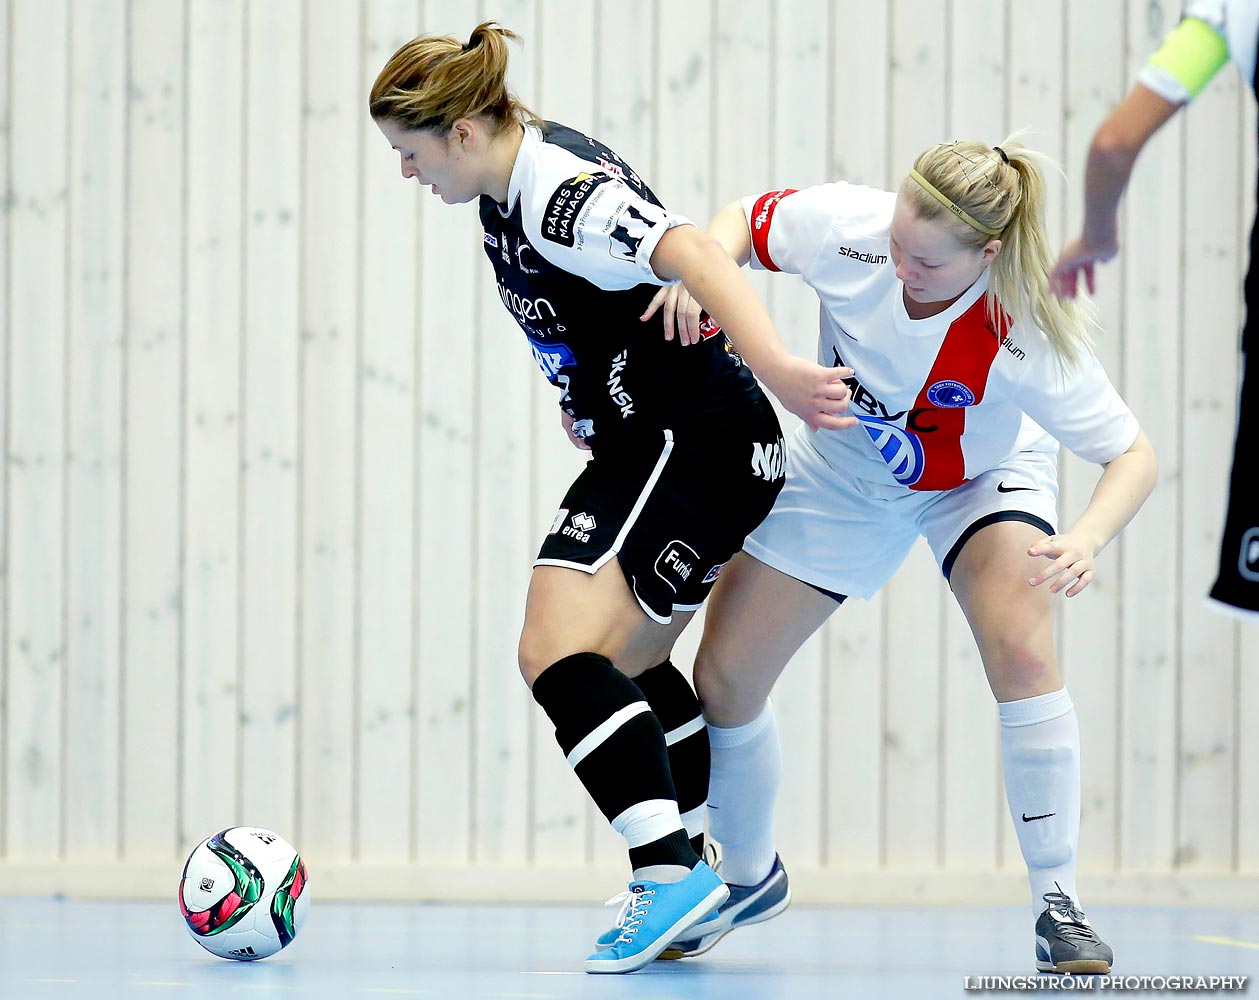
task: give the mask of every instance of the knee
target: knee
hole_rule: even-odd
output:
[[[526,628],[521,635],[518,647],[518,665],[521,675],[528,686],[532,688],[537,679],[555,659],[533,630]]]
[[[696,693],[702,705],[705,718],[717,725],[730,716],[737,713],[740,692],[734,674],[717,650],[701,647],[694,662],[693,681]]]
[[[1025,699],[1058,690],[1063,686],[1053,655],[1022,636],[1007,636],[998,641],[989,655],[992,661],[989,673],[994,693],[999,701]]]

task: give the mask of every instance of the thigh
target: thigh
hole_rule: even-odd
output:
[[[1027,554],[1028,547],[1046,536],[1041,528],[1023,521],[1014,520],[991,523],[971,534],[958,551],[949,581],[977,642],[991,689],[999,702],[1022,699],[1059,690],[1062,686],[1053,646],[1052,597],[1047,587],[1032,588],[1028,581],[1042,566],[1043,561]]]
[[[741,548],[746,534],[768,513],[782,485],[782,468],[757,469],[751,461],[757,427],[743,427],[722,440],[676,440],[669,430],[650,444],[598,453],[569,489],[534,566],[566,568],[593,575],[614,561],[642,612],[662,626],[670,624],[675,614],[698,610],[728,559]],[[782,448],[780,439],[760,446]],[[777,434],[775,422],[764,431]]]
[[[617,561],[613,558],[592,574],[563,567],[539,566],[532,573],[526,601],[525,620],[520,643],[521,670],[530,686],[547,666],[569,655],[591,651],[608,657],[620,671],[632,677],[664,660],[693,614],[677,612],[668,624],[660,624],[646,614],[631,592]]]
[[[832,597],[761,562],[744,552],[733,557],[718,581],[709,602],[702,639],[695,666],[695,682],[709,722],[722,727],[740,726],[754,719],[790,658],[840,604]]]
[[[812,432],[802,426],[789,442],[787,481],[769,516],[746,538],[744,551],[784,575],[850,597],[869,598],[892,576],[919,536],[918,518],[929,497],[898,485],[865,480],[832,466],[811,442]]]

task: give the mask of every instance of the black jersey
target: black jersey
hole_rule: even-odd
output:
[[[703,430],[737,415],[761,397],[756,381],[715,325],[709,338],[689,347],[664,339],[661,314],[644,323],[638,319],[663,281],[653,273],[649,259],[664,232],[691,221],[668,212],[632,169],[603,144],[562,125],[546,122],[528,125],[511,175],[506,206],[484,195],[479,202],[485,252],[494,266],[500,298],[524,331],[542,373],[561,390],[560,405],[576,420],[575,431],[597,449],[615,441],[656,439],[658,429]]]

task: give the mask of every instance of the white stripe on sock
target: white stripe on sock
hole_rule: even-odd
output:
[[[646,701],[639,701],[620,709],[598,726],[576,745],[566,758],[570,766],[574,768],[587,756],[630,719],[638,714],[651,711]]]
[[[665,734],[666,745],[671,746],[704,729],[705,723],[702,715],[697,715],[695,718],[671,731]]]
[[[651,843],[683,828],[676,802],[672,800],[645,800],[629,807],[610,822],[614,830],[623,836],[631,849]]]

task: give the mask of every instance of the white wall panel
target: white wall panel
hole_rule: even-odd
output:
[[[366,115],[366,92],[390,53],[421,30],[466,35],[485,16],[520,32],[509,80],[536,112],[597,136],[627,158],[669,206],[701,223],[739,195],[837,178],[891,187],[926,144],[956,136],[995,141],[1026,124],[1030,144],[1063,161],[1068,179],[1048,178],[1051,244],[1078,229],[1081,173],[1088,141],[1174,15],[1173,5],[987,0],[708,0],[687,4],[567,0],[129,0],[113,4],[0,0],[0,185],[6,192],[0,247],[0,441],[0,874],[175,862],[195,840],[233,822],[274,824],[333,872],[401,865],[420,879],[452,866],[476,884],[500,871],[545,893],[546,871],[623,869],[621,846],[570,771],[516,669],[515,652],[532,556],[584,457],[562,435],[553,389],[540,378],[484,260],[475,206],[450,207],[398,175],[398,159]],[[1230,69],[1143,154],[1124,208],[1121,259],[1100,269],[1098,352],[1153,439],[1163,470],[1155,496],[1122,538],[1100,555],[1095,585],[1057,608],[1061,666],[1080,714],[1084,748],[1082,861],[1115,877],[1259,871],[1259,742],[1246,722],[1259,707],[1256,628],[1206,611],[1231,450],[1239,295],[1255,195],[1255,110],[1247,85]],[[995,710],[968,627],[923,545],[880,596],[846,604],[789,667],[775,695],[787,762],[778,837],[790,864],[836,890],[851,873],[976,872],[1013,886],[1023,868],[1001,790]],[[814,354],[817,300],[798,280],[753,275],[792,351]],[[1060,515],[1067,524],[1086,506],[1099,470],[1064,455]],[[702,622],[695,623],[674,657],[687,672]]]
[[[73,795],[64,782],[63,854],[101,861],[115,858],[119,843],[119,697],[122,521],[124,226],[126,111],[126,7],[76,3],[72,8],[76,24],[71,34],[71,134],[80,137],[70,148],[69,311],[67,359],[66,551],[67,555],[66,660],[65,771],[77,778]]]
[[[188,264],[187,283],[184,438],[185,477],[182,654],[184,678],[180,710],[181,824],[178,840],[185,849],[229,824],[241,822],[238,792],[240,768],[240,548],[242,287],[244,267],[243,217],[245,0],[190,5],[187,46],[187,138],[189,163],[202,165],[187,188],[187,219],[184,236]]]
[[[7,551],[8,583],[6,587],[6,739],[3,747],[7,797],[5,843],[8,856],[49,861],[59,855],[59,839],[47,835],[61,826],[64,747],[63,710],[66,582],[64,561],[65,389],[67,314],[67,241],[69,28],[67,4],[18,0],[11,9],[9,194],[8,329]]]

